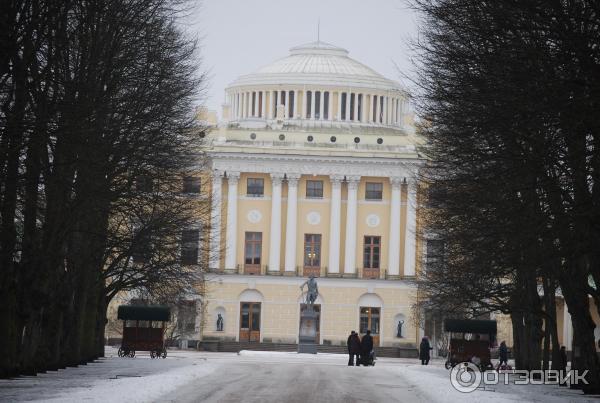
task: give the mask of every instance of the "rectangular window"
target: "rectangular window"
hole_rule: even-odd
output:
[[[181,252],[181,265],[194,265],[198,264],[198,253],[199,247],[200,231],[195,229],[191,229],[182,231]]]
[[[256,102],[256,92],[252,92],[252,96],[251,107],[250,116],[254,117],[254,114]]]
[[[365,199],[368,200],[382,200],[382,196],[383,184],[381,183],[371,182],[367,182],[366,185]]]
[[[192,194],[199,194],[201,191],[201,178],[197,177],[193,177],[187,176],[183,178],[183,193]]]
[[[139,175],[135,180],[136,191],[144,193],[149,193],[153,191],[153,181],[151,177],[147,175]]]
[[[293,118],[294,116],[294,108],[295,98],[295,94],[294,92],[290,92],[289,96],[288,107],[288,114],[289,118]]]
[[[350,120],[355,120],[354,112],[355,106],[355,102],[356,94],[352,93],[350,95],[350,109],[349,113],[350,117]]]
[[[137,264],[147,263],[151,259],[152,246],[151,239],[152,239],[150,231],[147,229],[143,230],[143,231],[138,228],[134,228],[134,236],[132,240],[132,246],[131,244],[133,262]]]
[[[380,103],[379,108],[379,122],[382,123],[383,123],[383,116],[384,100],[383,96],[380,96],[379,99]]]
[[[363,267],[367,269],[380,269],[381,236],[365,236],[364,239],[363,262]]]
[[[258,116],[261,117],[262,117],[262,113],[263,97],[263,91],[260,91],[258,94]]]
[[[444,243],[442,240],[428,239],[426,246],[426,263],[427,267],[434,267],[435,265],[439,265],[443,263],[444,257]]]
[[[180,300],[177,306],[177,314],[176,319],[179,332],[192,332],[195,330],[196,320],[196,301],[192,300]]]
[[[313,275],[318,276],[320,273],[320,265],[321,243],[321,234],[305,234],[304,257],[304,275]],[[309,269],[308,271],[305,269]]]
[[[341,93],[341,120],[346,120],[346,113],[347,115],[346,107],[346,103],[347,93]]]
[[[262,247],[262,232],[245,232],[245,241],[244,258],[245,270],[246,274],[259,274],[260,272],[261,259]]]
[[[324,92],[323,94],[324,100],[324,104],[323,119],[327,120],[328,118],[329,120],[329,99],[330,93],[328,92]]]
[[[247,181],[247,194],[248,196],[257,197],[263,197],[264,193],[264,179],[262,178],[248,178]]]
[[[311,116],[312,94],[313,96],[312,91],[306,91],[306,113],[306,117],[308,120]]]
[[[321,93],[320,91],[316,91],[315,94],[315,119],[320,119],[321,112],[320,107]]]
[[[323,181],[317,180],[308,180],[306,186],[306,197],[309,198],[323,198]]]

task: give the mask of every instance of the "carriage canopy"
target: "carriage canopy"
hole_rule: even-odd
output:
[[[497,331],[497,322],[493,320],[477,320],[455,319],[445,319],[445,331],[448,332],[458,333],[462,333],[485,334],[496,335]]]
[[[157,305],[151,306],[123,305],[118,306],[118,319],[123,320],[133,320],[156,321],[170,321],[170,308],[167,306],[161,306]]]

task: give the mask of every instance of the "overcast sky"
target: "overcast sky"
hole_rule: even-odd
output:
[[[410,74],[411,66],[408,40],[416,35],[417,17],[402,0],[202,0],[190,16],[189,31],[200,38],[203,67],[209,74],[210,80],[205,103],[208,108],[220,111],[224,96],[224,89],[238,76],[250,73],[275,60],[287,56],[291,47],[317,40],[317,23],[320,18],[320,40],[345,48],[350,52],[349,56],[365,64],[387,77],[405,83],[399,69],[405,74]]]

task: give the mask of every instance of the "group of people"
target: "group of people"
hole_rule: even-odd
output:
[[[357,333],[353,330],[348,338],[347,343],[349,357],[348,366],[358,366],[362,364],[366,366],[372,364],[373,354],[372,356],[373,348],[373,339],[371,335],[371,331],[367,330],[365,335],[361,339]],[[355,362],[355,357],[356,359],[356,365]]]

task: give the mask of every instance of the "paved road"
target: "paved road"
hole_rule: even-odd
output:
[[[287,402],[291,403],[324,402],[391,402],[395,401],[416,402],[427,401],[418,392],[417,387],[390,370],[392,363],[382,363],[374,367],[348,367],[344,362],[346,356],[329,357],[321,360],[279,359],[257,356],[241,357],[237,360],[223,360],[215,371],[200,382],[185,385],[169,395],[164,397],[165,401],[178,402]]]

